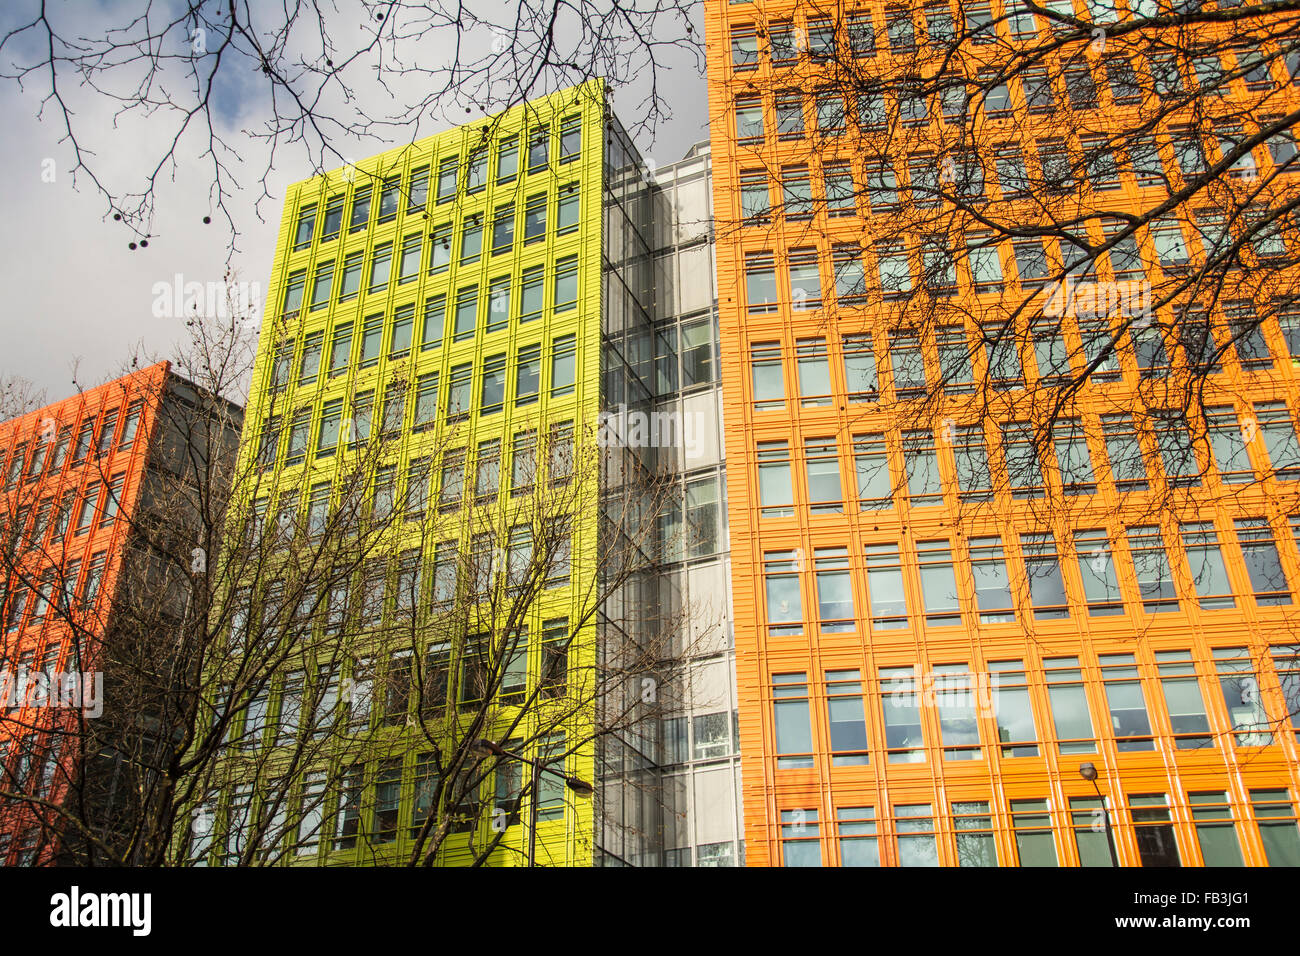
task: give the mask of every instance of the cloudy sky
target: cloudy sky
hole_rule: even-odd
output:
[[[241,131],[261,127],[268,104],[257,71],[246,62],[226,74],[214,99],[220,129],[240,155],[231,167],[242,183],[229,204],[239,232],[234,256],[230,255],[231,229],[218,215],[206,226],[201,220],[210,213],[211,164],[200,157],[207,140],[195,134],[181,140],[175,169],[165,168],[158,181],[156,210],[148,247],[131,251],[127,244],[137,238],[125,224],[111,220],[106,202],[84,175],[73,183],[73,153],[55,105],[41,101],[49,92],[48,75],[30,75],[23,84],[0,78],[0,127],[5,131],[0,152],[0,204],[8,223],[0,233],[0,259],[6,294],[0,304],[0,379],[23,375],[54,401],[75,391],[74,378],[85,388],[120,374],[135,349],[163,358],[184,335],[184,319],[156,314],[154,287],[159,283],[220,281],[229,263],[241,279],[266,287],[285,186],[312,174],[310,158],[300,146],[279,148],[263,199],[259,181],[268,156],[266,147]],[[175,134],[176,122],[164,115],[114,117],[117,102],[78,86],[73,75],[61,79],[96,175],[115,193],[138,192]],[[644,154],[660,165],[673,162],[708,134],[704,81],[692,56],[673,50],[659,79],[660,96],[672,106],[673,117],[637,140]],[[66,26],[70,36],[104,36],[111,27],[125,25],[146,4],[144,0],[89,3],[51,3],[55,22]],[[400,85],[385,93],[368,72],[350,76],[358,110],[387,114],[404,95]],[[614,107],[627,126],[635,122],[649,85],[643,80],[617,91]],[[410,131],[364,142],[339,140],[333,144],[342,155],[363,157],[410,139]],[[0,32],[10,32],[37,8],[36,0],[9,0],[0,7]],[[0,49],[0,75],[33,57],[34,45],[21,37]],[[420,46],[427,65],[451,58],[426,41]],[[439,116],[418,131],[426,136],[453,125]],[[114,89],[128,89],[136,76],[119,70]],[[280,6],[270,0],[250,0],[255,13]],[[499,16],[501,0],[482,0]],[[695,6],[695,37],[703,33]],[[346,25],[331,28],[332,37],[346,32]]]

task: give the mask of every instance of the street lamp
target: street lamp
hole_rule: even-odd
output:
[[[1106,836],[1109,852],[1113,867],[1118,868],[1119,864],[1108,810],[1106,806],[1105,799],[1101,792],[1097,783],[1098,771],[1094,764],[1090,762],[1085,762],[1079,766],[1078,770],[1081,777],[1092,783],[1101,803]]]
[[[562,779],[568,789],[580,797],[589,798],[594,794],[595,786],[575,775],[569,775],[544,765],[540,761],[506,749],[495,742],[485,738],[478,738],[471,745],[471,749],[485,756],[508,757],[530,765],[531,769],[529,834],[527,856],[527,867],[535,867],[535,845],[538,826],[539,796],[540,777],[542,773],[549,773]]]

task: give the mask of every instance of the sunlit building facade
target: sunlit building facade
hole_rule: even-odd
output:
[[[1300,580],[1296,345],[1289,326],[1266,322],[1256,350],[1230,350],[1206,404],[1223,425],[1214,456],[1193,479],[1122,413],[1149,366],[1127,346],[1075,397],[1070,413],[1081,425],[1042,456],[1034,482],[1001,472],[1017,445],[1014,411],[991,427],[977,415],[974,387],[946,392],[944,410],[920,426],[904,401],[967,362],[969,383],[997,376],[978,332],[987,275],[955,273],[953,319],[941,330],[899,326],[889,287],[923,270],[915,250],[872,247],[892,213],[873,202],[872,187],[925,173],[895,155],[896,168],[869,170],[863,144],[875,120],[815,82],[817,64],[850,55],[885,77],[927,41],[927,27],[973,17],[1008,30],[1000,3],[907,5],[708,1],[706,11],[725,448],[747,864],[762,866],[1109,866],[1108,821],[1120,865],[1300,865],[1297,620]],[[1026,260],[1010,244],[998,251],[996,283],[1030,282]],[[1027,341],[1017,374],[1043,385],[1054,370]],[[1159,236],[1134,254],[1152,270],[1168,264],[1170,241]],[[1116,186],[1137,205],[1151,185],[1123,167]],[[944,103],[909,107],[918,130],[943,121]],[[1061,318],[1053,329],[1083,355],[1082,325]],[[1152,511],[1156,491],[1185,491],[1175,509]],[[988,172],[988,202],[1003,201],[997,176]],[[1046,514],[1043,487],[1068,503]],[[1023,11],[1017,29],[1047,30]]]

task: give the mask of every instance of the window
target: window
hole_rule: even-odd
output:
[[[1046,69],[1042,68],[1027,68],[1021,72],[1021,81],[1027,106],[1030,113],[1035,114],[1044,114],[1054,112],[1055,108],[1055,99],[1050,78]]]
[[[1193,522],[1180,525],[1180,532],[1189,567],[1191,579],[1202,611],[1236,607],[1236,603],[1213,523],[1209,522]]]
[[[427,200],[429,181],[429,167],[425,166],[412,171],[409,187],[407,210],[408,214],[422,211],[425,207]]]
[[[491,232],[492,254],[496,255],[504,252],[508,252],[512,249],[514,240],[515,214],[513,203],[496,207],[493,215]]]
[[[1107,826],[1107,810],[1102,801],[1094,797],[1072,797],[1069,804],[1074,837],[1081,865],[1086,867],[1115,866],[1111,855],[1112,851]]]
[[[400,175],[386,178],[382,181],[378,211],[378,222],[383,223],[391,221],[396,218],[400,193],[401,179]]]
[[[941,326],[935,330],[939,365],[940,377],[945,395],[966,394],[974,391],[974,373],[971,357],[971,352],[966,336],[964,328],[960,326]]]
[[[414,322],[415,308],[414,304],[399,307],[395,314],[393,327],[390,333],[389,359],[399,359],[407,356],[410,352]]]
[[[952,626],[960,624],[961,608],[955,578],[950,540],[944,539],[918,541],[916,545],[920,581],[926,621],[930,626]]]
[[[1049,269],[1046,248],[1041,240],[1023,240],[1013,243],[1013,248],[1018,272],[1021,285],[1028,288],[1041,288],[1049,275]]]
[[[805,438],[806,477],[808,484],[808,498],[811,514],[831,513],[843,513],[843,496],[836,445],[833,439]]]
[[[784,385],[780,343],[765,342],[751,344],[751,355],[752,389],[756,409],[784,408]]]
[[[1284,866],[1300,866],[1300,829],[1297,825],[1294,806],[1290,801],[1288,791],[1284,790],[1250,790],[1251,804],[1268,864],[1273,867]]]
[[[824,177],[827,214],[832,217],[854,216],[857,212],[856,187],[849,166],[845,164],[828,164],[825,168]],[[762,185],[763,199],[766,195],[765,180]],[[840,247],[838,248],[856,249],[856,247]],[[858,258],[854,252],[854,259]],[[759,215],[766,211],[762,210]]]
[[[1069,495],[1095,493],[1096,483],[1088,446],[1081,421],[1077,419],[1062,419],[1053,424],[1053,447],[1060,474],[1063,493]]]
[[[574,255],[557,260],[554,282],[554,290],[553,309],[556,314],[577,308],[578,292],[578,257]]]
[[[770,220],[771,206],[769,188],[766,173],[759,171],[741,172],[740,183],[740,203],[741,217],[749,224],[764,223]]]
[[[459,161],[459,156],[451,156],[443,159],[439,162],[438,173],[436,202],[440,204],[451,201],[456,196]]]
[[[820,829],[817,809],[781,810],[781,830],[782,862],[785,867],[818,867],[823,866],[820,843]]]
[[[1270,351],[1261,326],[1261,321],[1256,315],[1253,303],[1249,301],[1224,302],[1224,310],[1238,358],[1246,371],[1271,368],[1273,363]]]
[[[537,344],[520,348],[516,359],[515,406],[522,406],[536,402],[539,398],[541,374],[541,344]]]
[[[446,272],[450,268],[451,257],[452,225],[447,225],[436,228],[430,235],[430,245],[431,249],[429,271],[431,275]]]
[[[512,444],[511,491],[512,495],[524,494],[533,488],[537,473],[536,447],[537,443],[537,431],[530,430],[514,434]]]
[[[935,664],[932,669],[933,697],[938,714],[944,760],[977,760],[982,758],[975,695],[969,665],[965,663]]]
[[[867,278],[862,266],[862,250],[856,246],[835,246],[835,299],[843,306],[854,306],[859,303],[866,302],[867,296]]]
[[[576,335],[571,334],[558,337],[553,340],[551,348],[551,396],[557,396],[571,394],[575,391],[576,359]]]
[[[801,405],[805,407],[832,405],[832,392],[826,343],[825,339],[805,339],[796,342],[796,359]]]
[[[341,231],[345,201],[345,197],[340,194],[330,198],[325,208],[322,229],[321,242],[323,243],[337,239]]]
[[[93,483],[86,488],[83,494],[74,527],[74,533],[78,535],[85,533],[90,529],[99,507],[99,501],[103,493],[103,486],[98,483]]]
[[[1048,800],[1011,800],[1010,809],[1018,859],[1020,867],[1055,867],[1059,865],[1054,841]]]
[[[972,285],[974,284],[976,293],[984,293],[1002,288],[1002,260],[992,236],[987,233],[970,233],[966,238],[967,260],[970,264]]]
[[[785,141],[803,138],[805,126],[802,93],[786,91],[777,93],[775,103],[778,139]]]
[[[880,859],[875,811],[873,807],[850,807],[836,809],[841,867],[880,867]]]
[[[1135,429],[1129,416],[1122,414],[1100,416],[1112,476],[1120,492],[1131,490],[1145,490],[1147,485],[1144,455]]]
[[[1295,727],[1300,728],[1300,647],[1281,645],[1277,645],[1272,648],[1272,656],[1284,701],[1285,713]],[[1300,729],[1296,735],[1300,736]]]
[[[846,397],[850,401],[875,401],[878,397],[878,380],[874,353],[870,334],[846,335],[842,343],[847,391]]]
[[[482,253],[483,221],[480,215],[472,215],[465,218],[462,223],[460,263],[463,265],[478,262]]]
[[[1105,693],[1110,713],[1110,722],[1119,752],[1149,751],[1154,749],[1148,715],[1134,654],[1104,654],[1099,656]]]
[[[543,310],[544,292],[544,268],[542,264],[522,270],[521,279],[521,304],[519,322],[527,322],[540,318]]]
[[[1262,702],[1262,695],[1249,649],[1243,647],[1213,648],[1212,653],[1220,687],[1237,746],[1265,746],[1273,743],[1273,735],[1270,728],[1270,717]]]
[[[1292,481],[1300,479],[1300,446],[1297,442],[1291,416],[1284,402],[1262,402],[1253,404],[1258,431],[1262,435],[1269,459],[1277,479]]]
[[[504,405],[506,386],[506,372],[507,356],[503,353],[485,358],[483,364],[483,372],[480,388],[480,414],[486,415],[501,411]]]
[[[561,165],[578,159],[581,152],[581,116],[574,115],[563,118],[560,124],[559,161]]]
[[[1108,616],[1124,613],[1124,606],[1107,534],[1104,529],[1090,530],[1075,530],[1074,543],[1078,561],[1078,566],[1084,587],[1084,592],[1090,616]]]
[[[422,254],[422,247],[423,237],[419,235],[412,235],[404,238],[401,248],[398,270],[398,283],[401,284],[413,281],[418,278]]]
[[[778,769],[809,768],[813,766],[811,727],[806,673],[773,674],[774,718]]]
[[[894,544],[879,543],[865,545],[868,586],[872,617],[872,627],[881,630],[901,629],[908,627],[907,609],[898,546]]]
[[[733,69],[738,72],[755,69],[759,61],[758,39],[755,29],[751,26],[733,28],[731,32],[731,45]]]
[[[1016,146],[999,146],[995,154],[995,167],[1003,199],[1016,199],[1028,195],[1030,183],[1023,155]]]
[[[1026,675],[1021,659],[1004,661],[992,661],[987,664],[990,673],[994,710],[1003,757],[1037,756],[1039,752],[1037,744],[1037,734]]]
[[[1096,741],[1078,657],[1043,658],[1042,664],[1047,684],[1049,702],[1058,751],[1063,755],[1096,753]]]
[[[419,376],[416,381],[414,416],[412,426],[412,431],[420,431],[425,430],[432,426],[437,413],[438,397],[438,375],[435,371]]]
[[[1283,570],[1271,529],[1264,518],[1234,519],[1237,538],[1244,557],[1257,606],[1291,604],[1292,600],[1286,576]]]
[[[716,552],[719,536],[719,518],[720,514],[718,488],[718,480],[715,476],[688,482],[686,486],[686,510],[687,534],[690,558],[706,557]],[[565,474],[570,470],[566,466]],[[571,458],[571,450],[567,453]]]
[[[331,349],[330,377],[332,378],[346,372],[350,362],[352,346],[353,323],[335,325],[332,336]]]
[[[889,352],[891,369],[896,397],[902,400],[923,396],[927,388],[924,356],[916,334],[891,330]]]
[[[861,510],[873,510],[892,507],[892,497],[893,486],[888,463],[888,453],[884,433],[875,433],[854,436],[855,473],[857,480],[857,493]]]
[[[567,618],[543,620],[543,628],[541,638],[541,668],[539,674],[540,698],[560,698],[566,695],[568,660],[569,631]]]
[[[468,417],[472,402],[472,380],[473,368],[472,363],[465,363],[453,367],[450,371],[450,378],[448,392],[448,421],[452,422]]]
[[[1141,865],[1145,867],[1172,867],[1181,866],[1174,828],[1171,821],[1167,798],[1164,794],[1139,794],[1128,796]]]
[[[371,294],[386,289],[389,283],[392,270],[392,256],[393,252],[392,243],[388,242],[375,247],[372,258],[368,289]]]
[[[1021,534],[1020,541],[1027,571],[1031,605],[1036,619],[1061,619],[1069,616],[1069,609],[1054,538],[1051,533]]]
[[[760,101],[753,99],[741,99],[737,101],[736,115],[736,131],[740,144],[752,146],[762,141],[764,134],[764,125],[763,108]]]
[[[1045,386],[1054,386],[1068,384],[1073,374],[1066,345],[1060,331],[1060,322],[1059,317],[1054,320],[1039,320],[1034,322],[1031,331],[1033,338],[1033,351],[1038,370],[1039,381]]]
[[[543,171],[547,168],[549,161],[549,150],[550,140],[549,127],[542,126],[530,131],[528,138],[528,170],[530,174]]]
[[[888,763],[913,763],[926,762],[920,712],[920,702],[915,679],[915,668],[909,666],[881,668],[879,672],[882,714],[884,718],[885,740]]]
[[[987,501],[992,499],[992,481],[982,426],[958,426],[954,440],[953,453],[960,500],[964,502]]]
[[[1178,611],[1178,602],[1159,526],[1132,526],[1127,529],[1127,537],[1136,575],[1140,596],[1145,610],[1149,613]]]
[[[774,260],[771,253],[746,253],[745,265],[746,297],[750,314],[775,312],[777,308],[777,295]]]
[[[897,834],[898,862],[899,867],[937,867],[939,863],[936,831],[930,803],[913,805],[899,805],[894,808],[895,818],[894,827]]]
[[[376,365],[381,355],[382,345],[384,316],[380,314],[365,317],[362,329],[359,367],[364,369]]]
[[[1181,410],[1152,409],[1151,414],[1151,424],[1160,453],[1167,481],[1171,487],[1196,487],[1200,485],[1200,466],[1192,443],[1187,421]]]
[[[841,547],[815,548],[814,561],[820,628],[823,633],[851,632],[856,629],[853,600],[853,588],[847,548]]]
[[[793,551],[774,551],[764,553],[764,572],[767,616],[769,624],[769,633],[774,635],[802,634],[802,611],[798,559]]]
[[[759,481],[760,514],[764,517],[787,517],[793,515],[793,500],[788,443],[784,441],[757,443],[757,454]]]
[[[707,318],[681,323],[681,347],[682,387],[687,387],[714,382],[714,365],[712,353],[712,347],[714,339],[712,319]]]
[[[456,299],[454,320],[453,341],[463,341],[473,337],[477,328],[478,320],[479,296],[479,288],[477,284],[458,289]]]
[[[995,833],[993,829],[989,803],[985,801],[953,802],[952,807],[958,865],[966,867],[994,867],[999,865]]]
[[[1204,701],[1190,651],[1169,651],[1157,651],[1155,655],[1161,688],[1170,720],[1172,734],[1178,749],[1195,749],[1213,747],[1213,741]]]
[[[300,208],[296,225],[293,252],[306,248],[311,244],[313,236],[317,210],[317,205],[314,203]]]
[[[561,189],[557,202],[556,231],[558,236],[572,233],[578,229],[580,213],[580,188],[577,182],[568,184]]]
[[[283,310],[283,314],[287,319],[296,317],[301,307],[306,279],[306,269],[289,274],[287,282]]]
[[[113,524],[120,509],[122,492],[125,476],[120,475],[112,479],[107,488],[107,493],[103,508],[103,513],[100,520],[100,528],[109,527]]]

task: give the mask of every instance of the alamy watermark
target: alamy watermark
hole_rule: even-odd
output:
[[[1144,280],[1108,281],[1077,281],[1068,277],[1063,281],[1049,286],[1047,300],[1043,308],[1044,315],[1052,317],[1107,318],[1125,315],[1135,317],[1139,326],[1151,319],[1151,284]]]
[[[701,440],[709,417],[701,412],[657,411],[651,412],[630,408],[621,404],[614,409],[600,412],[598,416],[597,441],[601,448],[613,447],[681,449],[688,459],[698,457],[702,451]]]
[[[28,671],[24,665],[16,673],[6,668],[0,669],[0,687],[4,688],[0,696],[0,706],[7,708],[30,707],[43,708],[80,709],[86,717],[99,718],[103,710],[103,672]]]
[[[151,286],[153,316],[159,318],[189,318],[197,315],[221,319],[255,319],[263,300],[261,283],[237,281],[186,281],[184,275],[177,272],[171,281],[158,281]]]

